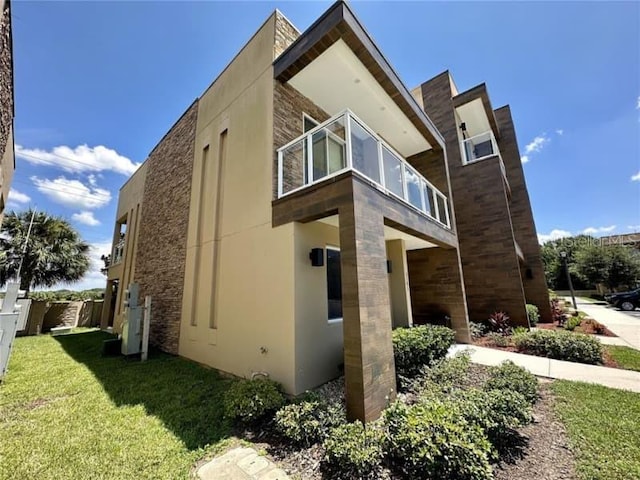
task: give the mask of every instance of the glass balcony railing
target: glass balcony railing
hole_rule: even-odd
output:
[[[278,150],[278,199],[319,182],[347,171],[354,170],[371,180],[386,193],[399,199],[449,228],[450,220],[447,198],[390,146],[370,129],[350,111],[346,110],[314,128]]]
[[[469,138],[462,141],[463,160],[465,164],[471,163],[486,158],[496,155],[500,155],[498,147],[493,132],[489,131]]]
[[[125,239],[123,236],[115,245],[113,251],[113,257],[112,255],[113,260],[110,265],[114,265],[120,263],[123,259],[125,243]]]

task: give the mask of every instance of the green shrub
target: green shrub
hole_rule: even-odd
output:
[[[319,401],[302,401],[302,402],[286,405],[276,412],[275,419],[275,425],[277,430],[284,436],[296,444],[303,446],[308,446],[324,439],[330,429],[346,422],[345,414],[343,410],[339,405],[331,404]]]
[[[476,322],[469,322],[469,327],[470,335],[472,339],[477,339],[482,337],[485,335],[487,330],[487,326],[484,324]]]
[[[571,316],[567,321],[565,325],[565,329],[571,331],[575,330],[576,327],[580,326],[582,319],[578,316]]]
[[[526,311],[528,320],[531,327],[535,327],[538,323],[540,318],[539,310],[537,306],[532,304],[526,304]]]
[[[461,416],[470,424],[476,425],[482,429],[489,440],[496,449],[496,453],[506,447],[512,437],[513,429],[530,423],[532,419],[531,406],[527,399],[517,391],[507,390],[494,390],[484,391],[476,389],[471,389],[464,391],[458,391],[453,397],[455,407]]]
[[[419,374],[422,367],[431,365],[437,360],[445,357],[449,348],[455,341],[454,331],[446,327],[440,326],[425,325],[411,328],[399,328],[394,330],[392,335],[396,373],[401,376],[412,378]]]
[[[536,377],[525,369],[516,365],[510,361],[505,361],[499,366],[490,368],[489,373],[489,377],[482,388],[486,391],[497,390],[504,390],[518,392],[531,404],[535,403],[538,397],[538,381]]]
[[[409,390],[412,391],[422,397],[427,397],[438,396],[442,393],[448,393],[452,391],[463,383],[467,375],[471,361],[469,354],[465,351],[457,353],[454,357],[440,359],[430,367],[424,367],[420,374],[409,384]]]
[[[489,460],[491,445],[484,435],[481,428],[465,421],[451,404],[435,400],[408,406],[400,402],[396,402],[386,409],[383,416],[387,435],[385,449],[390,457],[409,478],[418,479],[426,479],[437,478],[443,480],[483,480],[493,478]]]
[[[232,384],[225,394],[224,399],[224,409],[226,417],[235,420],[247,423],[248,422],[254,421],[279,408],[285,403],[285,398],[281,392],[280,386],[277,382],[266,379],[257,379],[253,380],[240,380]]]
[[[509,344],[509,337],[499,333],[495,332],[491,332],[486,335],[486,339],[487,338],[493,342],[496,346],[501,347],[507,347]]]
[[[519,337],[515,340],[516,347],[521,351],[532,354],[562,360],[591,364],[597,364],[602,362],[602,356],[603,350],[602,345],[599,340],[588,335],[574,333],[567,331],[538,330]]]
[[[324,444],[325,454],[324,461],[326,469],[331,472],[331,478],[342,479],[365,478],[378,478],[376,474],[379,470],[383,459],[384,432],[376,424],[370,424],[365,427],[362,423],[356,422],[343,425],[331,430]]]

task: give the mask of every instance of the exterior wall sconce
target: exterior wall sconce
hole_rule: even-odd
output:
[[[386,261],[387,273],[392,273],[392,262],[391,260],[388,260]]]
[[[525,271],[525,275],[526,279],[533,279],[533,273],[531,268],[527,268]]]
[[[322,248],[313,248],[310,252],[309,257],[311,261],[311,265],[314,267],[320,267],[324,266],[324,249]]]

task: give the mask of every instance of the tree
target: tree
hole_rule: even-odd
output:
[[[563,261],[561,257],[561,252],[565,252],[567,256],[566,259],[574,287],[578,289],[593,288],[595,285],[580,277],[575,270],[575,257],[578,252],[588,247],[599,243],[597,239],[587,235],[579,235],[574,237],[564,238],[546,242],[541,247],[541,255],[548,287],[555,290],[566,290],[569,288]]]
[[[628,246],[618,245],[604,246],[592,245],[577,252],[575,256],[575,270],[579,277],[591,284],[601,283],[611,290],[620,287],[635,287],[640,281],[640,252]]]
[[[5,216],[0,233],[0,286],[4,286],[9,280],[17,277],[22,257],[22,267],[20,271],[20,289],[28,291],[37,287],[50,287],[60,282],[71,283],[79,281],[89,269],[90,261],[88,254],[90,246],[82,240],[78,232],[63,218],[50,215],[43,212],[36,212],[31,232],[23,258],[23,251],[33,211],[31,209],[20,213],[12,212]]]

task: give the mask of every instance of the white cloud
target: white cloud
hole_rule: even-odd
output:
[[[582,233],[588,235],[593,235],[599,233],[606,233],[615,230],[616,226],[617,225],[609,225],[611,226],[597,227],[588,227],[583,230]]]
[[[553,240],[557,240],[561,238],[571,237],[572,236],[571,232],[564,230],[558,229],[554,229],[548,234],[538,234],[538,239],[540,244],[542,244]]]
[[[562,129],[556,129],[556,131],[557,135],[562,136],[564,134],[564,130]]]
[[[636,109],[640,109],[640,96],[638,96],[636,105]]]
[[[31,179],[38,190],[54,202],[69,207],[85,209],[93,209],[102,207],[109,203],[111,199],[111,191],[93,186],[87,186],[78,180],[74,180],[61,176],[53,180],[32,176]]]
[[[640,171],[636,174],[631,176],[631,181],[640,181]]]
[[[27,203],[31,201],[31,199],[29,196],[14,189],[11,189],[8,195],[8,201],[13,202],[13,204],[22,204]]]
[[[521,157],[521,163],[524,164],[528,163],[529,161],[529,157],[526,155],[522,156]]]
[[[549,137],[547,137],[545,133],[535,137],[533,141],[526,145],[525,150],[525,154],[528,154],[541,151],[550,141]]]
[[[101,222],[94,217],[93,212],[89,211],[80,211],[82,212],[72,214],[72,220],[85,225],[91,226],[95,226],[100,225]]]
[[[640,225],[631,225],[627,226],[627,229],[631,231],[640,231]]]
[[[16,144],[15,149],[16,156],[32,164],[54,166],[69,172],[90,172],[111,171],[125,175],[131,175],[141,164],[135,163],[128,158],[119,154],[115,150],[102,146],[89,147],[85,144],[73,148],[63,145],[55,147],[50,151],[39,149],[28,149]]]

